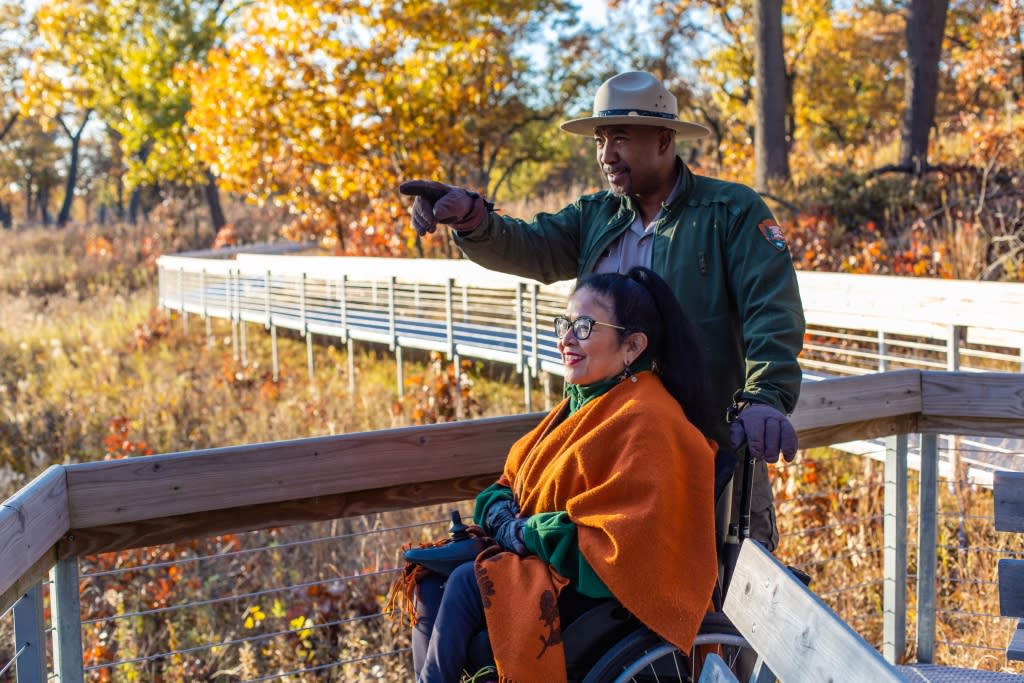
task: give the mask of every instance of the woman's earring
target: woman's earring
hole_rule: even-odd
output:
[[[623,373],[624,378],[628,378],[631,382],[636,383],[638,380],[635,374],[631,370],[629,361],[626,361],[625,366]]]

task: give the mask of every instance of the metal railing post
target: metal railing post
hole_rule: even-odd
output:
[[[264,301],[265,317],[265,328],[269,330],[272,325],[271,298],[271,271],[267,270],[264,276],[264,283],[265,297]]]
[[[532,284],[530,292],[530,327],[531,349],[531,357],[530,361],[531,371],[534,377],[538,376],[539,368],[539,349],[538,314],[539,286],[536,282]]]
[[[395,297],[396,277],[392,275],[388,280],[388,307],[389,341],[389,350],[394,351],[397,346],[396,319],[396,302]]]
[[[919,489],[919,512],[917,578],[917,661],[921,663],[932,663],[934,658],[936,619],[937,532],[938,462],[937,434],[922,434]]]
[[[306,336],[308,331],[307,320],[306,321],[307,313],[306,309],[307,307],[307,275],[304,271],[301,275],[300,288],[299,312],[300,314],[300,332],[302,336]]]
[[[879,330],[877,334],[878,344],[878,352],[879,356],[878,369],[879,372],[884,372],[888,369],[887,352],[887,343],[885,331]]]
[[[200,280],[201,300],[202,314],[205,325],[205,330],[207,341],[207,347],[213,347],[212,330],[212,322],[208,312],[207,279],[207,272],[204,267],[200,272]]]
[[[348,328],[347,285],[347,275],[342,274],[338,284],[339,313],[341,332],[341,341],[347,341],[349,337]]]
[[[306,343],[307,361],[307,374],[310,381],[314,380],[314,360],[312,335],[309,330],[307,315],[307,287],[308,277],[306,272],[302,273],[300,300],[300,309],[302,334],[305,338]]]
[[[532,411],[532,398],[530,390],[530,374],[525,349],[525,320],[523,308],[524,292],[524,283],[520,281],[516,283],[514,304],[515,324],[517,370],[522,375],[524,395],[524,405],[526,411]]]
[[[445,299],[446,331],[448,350],[448,358],[453,358],[455,354],[454,327],[453,295],[454,283],[454,278],[447,278],[445,285]]]
[[[960,341],[965,338],[966,327],[958,325],[950,325],[947,340],[947,371],[958,371],[960,368]]]
[[[184,286],[184,268],[183,266],[179,268],[178,275],[178,285],[179,307],[180,314],[182,318],[182,323],[183,329],[187,329],[187,314],[185,309]]]
[[[13,612],[15,639],[15,657],[18,683],[44,683],[47,679],[45,632],[42,589],[41,584],[36,584],[16,603]]]
[[[227,292],[232,333],[232,357],[237,363],[240,359],[239,341],[238,308],[238,294],[236,285],[237,273],[232,270],[228,270],[228,290]]]
[[[78,563],[78,558],[60,559],[51,570],[51,594],[52,620],[54,625],[53,640],[53,650],[54,670],[60,683],[80,683],[83,679],[83,655],[81,631],[81,614]]]
[[[905,651],[906,619],[907,553],[907,434],[885,437],[886,452],[884,486],[883,573],[883,641],[882,654],[888,662],[897,663]]]
[[[206,268],[200,270],[200,294],[202,315],[204,319],[208,318],[207,303]]]

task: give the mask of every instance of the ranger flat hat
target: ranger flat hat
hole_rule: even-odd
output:
[[[652,73],[644,72],[626,72],[610,78],[601,85],[594,98],[593,116],[563,122],[560,127],[567,132],[582,135],[592,135],[597,127],[620,125],[645,125],[669,128],[677,132],[681,139],[694,139],[706,136],[711,132],[703,125],[679,120],[677,100]]]

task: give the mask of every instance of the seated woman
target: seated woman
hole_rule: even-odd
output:
[[[705,437],[712,418],[704,408],[706,373],[695,338],[667,284],[651,270],[636,267],[627,274],[596,274],[580,280],[555,328],[565,370],[566,398],[534,429],[511,448],[500,479],[477,496],[474,518],[497,543],[456,569],[446,581],[435,576],[418,582],[419,619],[413,634],[417,681],[452,683],[462,676],[471,637],[486,627],[500,678],[520,681],[565,681],[566,673],[560,633],[560,614],[577,613],[599,600],[614,598],[655,633],[685,652],[689,650],[710,603],[717,573],[713,493],[715,444]]]

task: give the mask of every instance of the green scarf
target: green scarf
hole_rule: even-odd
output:
[[[605,393],[611,388],[626,378],[626,373],[624,372],[609,378],[586,385],[566,384],[564,394],[569,400],[569,411],[568,415],[572,415],[587,403]],[[637,361],[629,368],[633,374],[652,369],[652,365],[649,359],[644,358]]]

